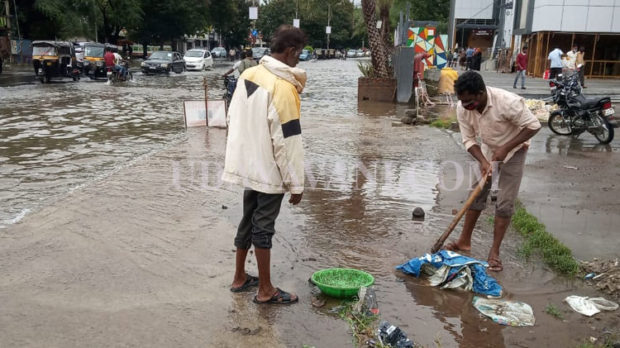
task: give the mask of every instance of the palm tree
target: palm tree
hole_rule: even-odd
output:
[[[385,44],[380,32],[379,31],[376,26],[376,0],[362,0],[362,7],[368,35],[369,43],[371,50],[372,65],[373,65],[375,76],[381,78],[389,78],[388,58]]]

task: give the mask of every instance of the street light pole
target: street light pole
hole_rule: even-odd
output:
[[[332,4],[328,3],[328,27],[330,27],[331,13],[331,5]],[[330,33],[327,33],[327,50],[329,50],[330,37]]]

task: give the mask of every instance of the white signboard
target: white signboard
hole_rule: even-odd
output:
[[[205,109],[206,105],[204,100],[196,100],[194,101],[184,101],[184,120],[186,127],[207,127],[207,120],[205,116]],[[208,100],[208,126],[210,127],[227,128],[226,119],[226,106],[224,100]]]
[[[249,7],[249,18],[250,20],[254,20],[258,19],[258,7]]]
[[[300,19],[294,19],[293,22],[293,26],[297,28],[300,28]]]
[[[331,34],[331,26],[326,26],[326,34]]]

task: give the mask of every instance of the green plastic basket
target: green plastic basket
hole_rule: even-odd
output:
[[[356,296],[361,286],[371,286],[374,282],[374,277],[368,273],[355,269],[335,268],[316,271],[311,278],[312,282],[326,295],[338,298],[344,298]]]

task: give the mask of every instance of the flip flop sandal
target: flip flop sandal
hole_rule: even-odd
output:
[[[269,300],[265,301],[259,301],[256,296],[254,296],[253,301],[254,303],[261,304],[290,304],[298,302],[298,297],[294,298],[293,300],[291,294],[278,288],[276,288],[277,290],[275,294]]]
[[[251,287],[258,286],[260,280],[256,277],[246,274],[246,281],[240,286],[235,288],[231,287],[230,290],[232,292],[242,292],[250,289]]]
[[[487,260],[489,265],[488,270],[491,271],[495,272],[499,272],[503,271],[503,267],[502,262],[500,259],[496,258],[492,258]]]

